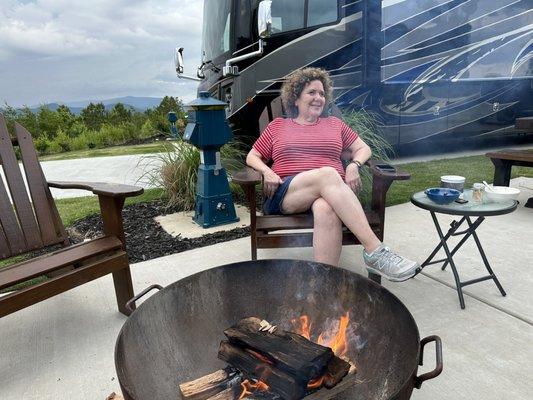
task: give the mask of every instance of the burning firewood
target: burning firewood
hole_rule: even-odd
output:
[[[321,334],[317,341],[328,346],[311,342],[309,331],[300,334],[279,329],[267,321],[254,317],[245,318],[223,332],[228,340],[220,342],[218,357],[232,366],[179,386],[184,400],[240,400],[244,397],[248,400],[278,400],[282,399],[293,400],[300,399],[307,395],[308,400],[320,399],[324,400],[332,398],[355,383],[355,377],[343,379],[346,375],[354,375],[356,371],[355,364],[343,355],[347,351],[346,330],[349,321],[348,314],[340,319],[337,336],[324,336]],[[324,387],[329,390],[318,390]],[[308,329],[310,324],[304,324]],[[336,356],[332,349],[340,356]]]
[[[273,363],[280,369],[296,376],[301,375],[300,379],[308,381],[321,373],[333,355],[332,350],[327,347],[321,346],[306,339],[300,335],[294,333],[276,329],[273,333],[260,331],[261,325],[261,319],[254,317],[250,317],[241,320],[235,325],[225,330],[224,333],[232,344],[245,349],[249,349],[263,355]]]
[[[347,375],[350,368],[349,363],[335,356],[330,348],[316,344],[298,334],[277,329],[267,321],[252,317],[248,317],[224,331],[229,341],[222,341],[219,350],[219,357],[243,372],[247,376],[259,379],[269,386],[271,391],[278,394],[285,399],[298,399],[303,397],[307,391],[324,386],[330,388],[336,385],[343,377]]]

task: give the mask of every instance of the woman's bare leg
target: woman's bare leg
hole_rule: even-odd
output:
[[[282,204],[283,213],[290,214],[308,210],[317,199],[321,197],[330,205],[340,219],[359,240],[367,253],[374,251],[381,243],[372,230],[369,225],[365,214],[357,197],[349,187],[345,184],[340,176],[334,168],[326,167],[308,171],[299,174],[294,177],[290,184]]]
[[[314,222],[313,241],[314,261],[337,266],[339,261],[342,248],[342,223],[333,209],[323,198],[318,198],[313,202],[312,207]]]

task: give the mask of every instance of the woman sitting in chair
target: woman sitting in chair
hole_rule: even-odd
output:
[[[371,229],[356,194],[362,185],[358,170],[371,156],[370,147],[339,118],[322,116],[325,106],[331,98],[332,89],[331,80],[326,71],[316,68],[306,68],[294,72],[283,85],[281,96],[286,111],[291,118],[277,118],[268,125],[247,155],[247,164],[262,173],[264,178],[264,189],[267,199],[264,204],[264,214],[291,214],[312,211],[314,220],[313,245],[315,261],[335,265],[339,262],[342,245],[342,222],[356,236],[364,247],[363,256],[368,271],[384,276],[392,281],[404,281],[414,276],[419,270],[419,264],[398,255],[382,244]],[[351,161],[344,172],[341,157],[342,150],[348,150],[351,154]],[[272,160],[272,169],[265,163]]]

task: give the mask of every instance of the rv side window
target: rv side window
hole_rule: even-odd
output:
[[[273,0],[271,12],[272,20],[272,33],[276,33],[300,29],[304,27],[304,8],[305,0]]]
[[[324,24],[336,21],[338,18],[338,12],[337,7],[333,5],[331,0],[308,0],[308,19],[307,26],[312,26]]]

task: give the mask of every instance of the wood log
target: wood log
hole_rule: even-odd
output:
[[[240,384],[242,381],[242,376],[235,368],[228,367],[199,378],[198,379],[180,384],[179,386],[183,399],[192,400],[205,400],[214,396],[223,391],[236,387],[240,388]],[[237,390],[237,397],[240,392],[240,390]]]
[[[267,357],[277,368],[286,372],[306,382],[323,374],[327,364],[334,355],[331,349],[312,342],[300,335],[278,329],[273,332],[260,332],[261,323],[261,319],[254,317],[250,317],[241,320],[235,325],[225,330],[224,333],[232,344],[245,349],[249,349]]]
[[[348,373],[350,369],[351,364],[338,357],[333,356],[326,368],[325,378],[323,384],[327,388],[332,388],[338,384]]]
[[[218,357],[243,372],[246,377],[252,379],[260,380],[269,386],[269,390],[288,400],[294,399],[300,399],[306,394],[306,389],[307,381],[298,380],[293,376],[284,371],[279,369],[271,363],[262,361],[252,354],[227,341],[222,341],[219,348]]]
[[[207,399],[208,400],[234,400],[238,399],[241,392],[242,392],[242,389],[239,384],[239,386],[230,387],[223,390],[215,394]]]

